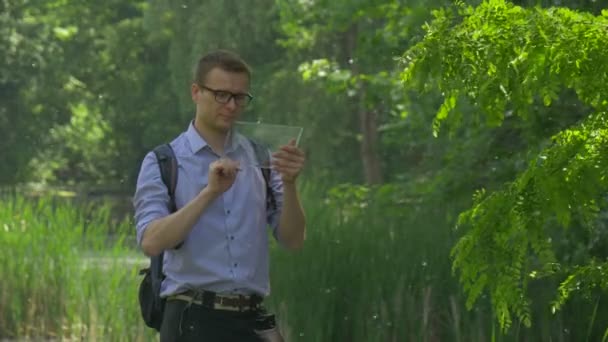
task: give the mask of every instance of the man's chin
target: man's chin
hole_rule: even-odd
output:
[[[234,120],[219,120],[221,121],[217,123],[217,128],[225,132],[229,131],[232,127],[234,123]]]
[[[232,126],[236,120],[236,117],[230,117],[220,116],[219,121],[222,125]]]

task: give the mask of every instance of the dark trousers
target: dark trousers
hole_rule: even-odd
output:
[[[282,342],[283,340],[277,329],[274,315],[270,314],[263,308],[254,311],[242,312],[215,310],[199,305],[180,300],[168,300],[166,303],[160,335],[160,342],[266,342]]]

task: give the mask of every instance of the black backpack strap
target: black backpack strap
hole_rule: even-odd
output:
[[[175,212],[177,209],[175,201],[175,191],[177,184],[177,161],[172,147],[167,143],[155,147],[153,151],[156,156],[161,174],[161,178],[167,189],[170,198],[169,209],[171,213]],[[162,272],[163,264],[163,260],[164,252],[161,252],[159,255],[151,258],[151,270],[153,279],[165,278]],[[176,247],[177,248],[181,247],[181,243]]]
[[[175,200],[175,191],[177,184],[177,161],[173,150],[169,144],[164,144],[156,147],[154,150],[155,155],[156,155],[161,174],[161,178],[166,186],[170,197],[169,209],[172,213],[177,210]]]
[[[162,283],[165,278],[163,267],[164,251],[158,255],[150,258],[150,267],[139,272],[145,276],[140,284],[138,296],[142,316],[146,325],[160,331],[166,299],[160,297]],[[155,153],[158,163],[162,180],[166,187],[170,198],[169,208],[170,212],[175,212],[177,209],[175,201],[175,192],[177,184],[177,161],[173,150],[169,144],[163,144],[154,148],[153,152]],[[174,248],[179,248],[181,244],[176,247]]]
[[[266,185],[267,199],[267,208],[274,210],[277,208],[276,201],[274,194],[270,185],[271,169],[269,168],[261,168],[261,171],[265,180]]]
[[[277,208],[276,201],[274,194],[271,187],[271,169],[268,167],[262,167],[260,168],[266,184],[266,205],[267,209],[275,210]],[[247,137],[253,148],[255,156],[259,159],[266,158],[270,161],[269,151],[264,147],[252,139]]]

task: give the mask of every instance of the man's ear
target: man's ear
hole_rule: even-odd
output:
[[[193,83],[191,86],[191,97],[193,102],[197,102],[198,99],[201,93],[200,88],[196,83]]]

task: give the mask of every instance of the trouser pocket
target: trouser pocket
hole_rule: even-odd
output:
[[[185,342],[194,341],[198,342],[203,341],[215,341],[219,340],[217,333],[214,329],[208,329],[208,320],[199,313],[197,308],[184,301],[167,301],[165,308],[165,312],[163,316],[163,323],[161,328],[160,337],[161,342]]]
[[[264,313],[257,317],[255,325],[255,332],[262,341],[267,342],[282,342],[284,341],[276,325],[276,319],[274,314],[270,314]]]

